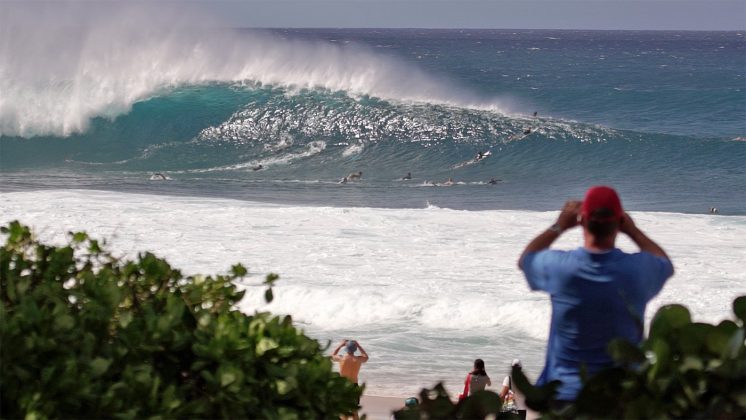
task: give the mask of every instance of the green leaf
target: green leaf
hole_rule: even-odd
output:
[[[73,328],[75,324],[75,319],[71,316],[66,314],[64,315],[60,315],[55,318],[55,328],[62,330],[69,330]]]
[[[732,359],[737,359],[740,355],[742,361],[741,366],[746,367],[746,363],[742,363],[746,358],[746,330],[742,327],[733,332],[729,341],[726,349],[725,356]]]
[[[721,322],[720,324],[709,332],[706,345],[708,350],[718,356],[723,355],[727,350],[729,341],[739,328],[734,322],[726,320]]]
[[[685,306],[675,304],[673,305],[667,305],[660,308],[655,315],[651,323],[650,334],[651,337],[666,336],[687,324],[691,323],[691,316],[689,311]]]
[[[273,300],[274,296],[271,288],[267,288],[269,289],[266,289],[264,296],[266,303],[271,303]]]
[[[738,296],[733,302],[733,311],[737,318],[739,318],[743,324],[746,324],[746,296]]]
[[[133,320],[133,316],[131,312],[123,312],[125,313],[121,313],[119,319],[119,323],[122,328],[126,328],[132,321]]]
[[[648,380],[652,381],[657,378],[668,373],[668,368],[670,364],[670,347],[664,339],[657,338],[652,340],[651,345],[651,349],[655,357],[651,362],[651,368],[648,372]]]
[[[520,367],[513,366],[511,372],[511,377],[515,387],[523,393],[526,399],[526,405],[536,411],[543,412],[549,410],[551,402],[556,394],[560,383],[559,381],[553,381],[541,386],[535,386],[530,383]]]
[[[221,386],[225,387],[225,386],[229,385],[235,381],[237,377],[237,375],[233,372],[228,371],[230,372],[223,372],[220,376],[220,380]]]
[[[275,282],[279,279],[279,275],[278,275],[274,273],[270,273],[266,275],[264,282],[265,285],[273,286]]]
[[[699,371],[703,370],[704,366],[703,360],[697,356],[685,356],[679,366],[679,371],[684,373],[690,370]]]
[[[256,354],[259,356],[265,355],[264,354],[269,351],[278,348],[279,344],[274,339],[268,338],[261,338],[256,346]]]
[[[87,238],[88,240],[88,235],[84,232],[77,232],[72,234],[72,238],[73,242],[78,243],[84,242]]]
[[[98,254],[102,252],[102,248],[97,240],[90,240],[89,244],[88,251],[93,254]]]
[[[90,364],[92,375],[96,377],[100,376],[107,371],[113,360],[98,357],[93,359]]]
[[[682,328],[680,334],[677,335],[676,340],[681,350],[685,354],[693,354],[698,355],[707,344],[709,334],[711,333],[714,328],[712,325],[703,323],[691,323],[693,324],[686,325]]]
[[[502,407],[502,401],[496,393],[488,391],[478,391],[467,399],[459,410],[460,414],[460,418],[470,419],[477,418],[484,418],[491,414],[497,415]]]
[[[247,272],[247,269],[241,264],[236,264],[231,267],[231,271],[234,276],[237,277],[242,277],[246,276]]]
[[[609,352],[613,359],[618,362],[631,364],[636,363],[641,363],[645,361],[645,356],[639,347],[623,339],[614,339],[609,345]]]
[[[292,389],[288,382],[284,380],[279,380],[275,381],[276,388],[279,395],[286,395]]]

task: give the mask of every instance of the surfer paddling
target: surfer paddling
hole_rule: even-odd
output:
[[[474,159],[474,161],[475,163],[480,161],[490,156],[491,154],[491,152],[490,151],[480,152],[482,151],[478,152]]]
[[[339,183],[341,184],[345,184],[349,182],[353,182],[360,181],[362,177],[363,172],[361,171],[357,171],[359,172],[354,172],[342,178]]]

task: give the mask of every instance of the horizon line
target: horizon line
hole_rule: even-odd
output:
[[[386,30],[439,30],[448,31],[471,30],[493,30],[516,31],[568,31],[623,32],[746,32],[746,28],[738,29],[650,29],[598,29],[576,28],[508,28],[468,27],[438,28],[440,27],[419,27],[415,26],[409,27],[377,27],[373,26],[369,27],[363,26],[358,27],[344,26],[239,26],[232,26],[231,29],[260,29],[264,30],[268,29],[272,30],[281,29],[349,29]]]

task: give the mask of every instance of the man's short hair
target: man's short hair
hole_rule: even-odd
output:
[[[619,227],[619,223],[618,219],[614,218],[615,213],[613,210],[606,208],[600,208],[591,213],[586,225],[589,232],[594,235],[594,237],[603,239],[609,237],[615,233]]]

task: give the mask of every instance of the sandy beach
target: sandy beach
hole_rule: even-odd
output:
[[[392,412],[403,407],[405,398],[401,397],[368,396],[366,396],[365,394],[361,399],[361,405],[362,407],[359,413],[362,417],[363,414],[367,415],[367,418],[372,420],[391,419]]]

